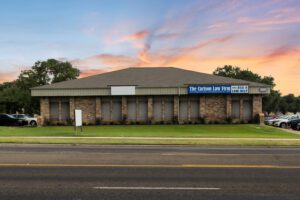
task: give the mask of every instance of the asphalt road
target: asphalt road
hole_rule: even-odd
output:
[[[287,199],[300,199],[300,148],[254,148],[220,147],[170,146],[93,146],[81,145],[77,146],[65,145],[6,145],[0,145],[0,199],[20,199],[24,200],[29,199],[72,199],[76,200],[95,199],[194,199],[226,199],[230,200],[239,199],[276,199],[280,200]]]

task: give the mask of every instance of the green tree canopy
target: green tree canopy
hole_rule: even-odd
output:
[[[289,112],[299,112],[300,110],[300,97],[296,97],[292,94],[287,95],[282,97],[281,96],[280,92],[273,89],[276,86],[275,81],[273,77],[271,76],[260,76],[260,75],[249,70],[248,69],[244,70],[239,67],[234,67],[230,65],[226,65],[223,67],[219,67],[212,73],[215,75],[226,77],[239,79],[256,82],[266,84],[272,86],[272,90],[271,90],[270,94],[263,97],[263,111],[271,112],[275,112],[279,111],[284,113]]]
[[[274,78],[271,76],[267,76],[261,77],[260,75],[249,70],[248,69],[244,70],[239,67],[234,67],[230,65],[226,65],[223,67],[219,67],[212,73],[215,75],[232,78],[240,79],[250,81],[257,82],[265,84],[272,86],[272,88],[276,86],[275,85]]]
[[[25,112],[30,114],[39,112],[39,99],[37,98],[31,97],[31,93],[30,89],[33,87],[45,85],[63,81],[75,79],[79,76],[80,72],[78,69],[73,67],[71,63],[67,62],[63,62],[53,59],[49,59],[45,61],[39,61],[34,64],[29,70],[22,71],[17,80],[8,83],[0,84],[0,94],[2,98],[0,100],[0,112],[5,112],[12,113],[24,110]]]

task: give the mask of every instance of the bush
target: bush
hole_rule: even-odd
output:
[[[258,124],[260,123],[260,115],[258,114],[256,114],[253,119],[253,123]]]
[[[102,118],[98,117],[97,117],[95,121],[96,126],[97,125],[101,125],[102,121]]]
[[[205,119],[206,117],[204,115],[203,117],[199,117],[199,120],[198,120],[200,124],[205,124],[206,120]]]
[[[174,116],[172,122],[174,124],[179,124],[178,116]]]
[[[122,119],[121,124],[125,125],[126,123],[127,125],[127,116],[128,115],[124,114]]]
[[[66,121],[66,124],[70,126],[74,125],[74,121],[70,118],[69,117]]]
[[[226,120],[227,124],[232,124],[233,121],[231,117],[227,117]]]

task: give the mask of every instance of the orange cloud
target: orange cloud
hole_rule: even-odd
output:
[[[101,74],[107,72],[107,70],[101,69],[91,69],[89,70],[85,70],[81,71],[80,76],[80,78],[86,77],[98,74]]]
[[[299,12],[300,14],[300,9],[296,8],[283,8],[281,9],[275,10],[268,13],[268,15],[264,18],[243,17],[240,17],[237,22],[240,23],[249,24],[253,26],[268,26],[285,24],[300,23],[300,19]]]
[[[8,82],[13,80],[17,78],[18,74],[18,72],[0,72],[0,83]]]
[[[146,30],[141,30],[143,31],[139,31],[134,33],[130,35],[128,35],[124,37],[123,36],[123,40],[127,41],[128,40],[140,40],[146,38],[150,33],[150,32]]]
[[[134,65],[136,62],[136,60],[127,56],[120,55],[104,54],[98,54],[100,55],[96,55],[83,59],[77,59],[70,62],[75,66],[83,68],[87,68],[93,66],[99,66],[103,65],[107,67],[107,66],[124,65],[122,66]]]

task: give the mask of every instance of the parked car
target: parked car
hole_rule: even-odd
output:
[[[18,119],[13,117],[13,116],[6,114],[0,114],[0,126],[21,126],[28,125],[28,122],[26,120],[22,119]]]
[[[264,124],[267,125],[273,125],[271,124],[273,120],[274,122],[274,120],[279,118],[269,117],[265,117]]]
[[[299,116],[295,115],[289,115],[291,116],[287,116],[277,119],[276,122],[275,120],[273,124],[275,127],[286,128],[290,121],[297,119],[299,119]]]
[[[37,126],[37,118],[30,117],[29,115],[21,114],[13,114],[12,116],[18,119],[23,119],[27,121],[30,126]]]
[[[282,117],[277,117],[272,119],[266,120],[265,123],[266,125],[270,125],[270,126],[274,125],[275,122],[281,119],[287,117],[285,116],[280,116]]]
[[[293,130],[300,130],[300,125],[299,127],[300,123],[299,125],[300,122],[300,119],[293,119],[295,120],[291,120],[288,124]]]

